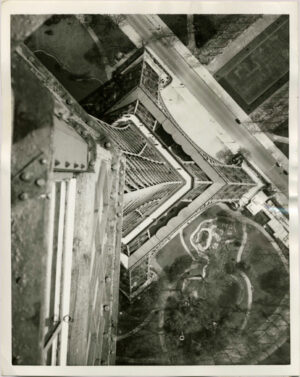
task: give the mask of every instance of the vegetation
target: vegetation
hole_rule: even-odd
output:
[[[186,44],[188,43],[187,26],[187,16],[182,14],[170,15],[165,14],[161,14],[160,17],[165,23],[174,33],[181,41],[182,43]]]
[[[216,154],[216,158],[220,161],[227,164],[230,164],[234,155],[229,149],[224,149],[222,150],[221,150]]]
[[[248,226],[248,241],[246,245],[242,260],[250,267],[246,271],[253,287],[253,300],[251,312],[249,319],[247,328],[250,331],[263,323],[267,317],[271,315],[281,303],[284,295],[288,293],[289,287],[289,282],[288,275],[277,253],[267,238],[255,228]]]
[[[243,260],[239,262],[236,265],[236,266],[239,270],[244,272],[246,273],[250,271],[251,267],[251,265],[250,265],[246,262]]]
[[[98,48],[97,49],[96,45],[93,45],[84,55],[84,57],[89,63],[94,64],[99,64],[99,60],[101,59]]]
[[[119,25],[122,21],[122,15],[116,15],[113,19],[107,15],[90,15],[88,21],[87,19],[88,24],[93,30],[101,42],[102,46],[107,58],[110,65],[114,65],[118,59],[119,53],[126,54],[130,52],[136,48],[129,39],[122,31],[119,27]]]
[[[286,274],[282,274],[282,270],[279,266],[275,266],[274,268],[262,274],[259,278],[259,282],[261,289],[270,294],[271,295],[280,295],[285,294],[288,288],[288,278]]]
[[[217,206],[207,210],[185,228],[184,235],[186,243],[193,232],[203,220],[214,219],[212,224],[217,226],[216,230],[220,240],[207,251],[209,263],[204,274],[204,267],[208,262],[206,258],[193,261],[183,249],[178,236],[171,240],[156,257],[156,261],[164,268],[164,273],[160,280],[138,297],[126,311],[129,315],[120,320],[121,326],[124,319],[132,322],[124,326],[132,328],[149,316],[151,309],[155,309],[150,321],[134,336],[118,342],[118,351],[125,362],[143,365],[172,363],[178,365],[215,364],[222,363],[222,351],[227,347],[228,359],[230,363],[230,348],[231,346],[233,359],[237,353],[236,346],[246,349],[257,346],[257,339],[253,334],[278,308],[287,309],[288,302],[281,301],[288,292],[288,276],[278,255],[269,241],[260,231],[247,224],[247,240],[241,261],[237,263],[236,258],[238,249],[241,245],[242,225],[226,211]],[[251,286],[253,299],[248,318],[248,295],[242,272],[248,276]],[[242,326],[247,317],[246,327],[242,330]],[[162,337],[165,345],[162,347]]]
[[[117,342],[117,352],[116,365],[160,365],[164,364],[162,359],[161,350],[156,330],[153,332],[149,331],[141,330],[141,332],[132,336],[132,337]]]
[[[205,45],[205,43],[209,41],[216,33],[217,31],[217,26],[215,21],[210,17],[212,16],[204,15],[194,15],[194,24],[195,34],[196,44],[198,48],[200,48]]]
[[[185,255],[182,256],[177,258],[173,264],[170,267],[166,267],[164,271],[166,274],[170,282],[174,282],[175,281],[183,274],[186,269],[190,267],[192,261],[190,257],[191,256]]]
[[[282,142],[275,141],[274,143],[282,152],[283,153],[284,153],[286,157],[289,157],[289,145],[285,143],[280,143]]]
[[[197,364],[199,360],[199,356],[203,357],[214,354],[223,349],[229,342],[231,337],[236,333],[237,329],[232,323],[232,316],[241,313],[244,315],[244,311],[236,304],[238,296],[239,288],[238,283],[232,282],[228,285],[221,288],[219,296],[216,296],[215,284],[206,284],[205,289],[207,290],[205,299],[201,298],[187,297],[185,293],[178,291],[174,296],[169,297],[165,312],[165,330],[171,355],[186,363]]]
[[[158,298],[160,293],[161,287],[161,283],[157,282],[153,282],[142,294],[130,302],[127,297],[120,292],[119,303],[119,315],[118,326],[119,334],[124,334],[130,331],[139,325],[152,310],[157,308]]]
[[[170,266],[176,259],[177,258],[187,255],[183,249],[183,248],[180,241],[179,235],[178,235],[171,240],[160,250],[156,256],[156,260],[158,263],[164,270],[167,273]]]
[[[284,365],[290,364],[290,340],[288,339],[287,341],[272,354],[266,359],[259,363],[259,364],[266,365],[275,365],[286,364]]]

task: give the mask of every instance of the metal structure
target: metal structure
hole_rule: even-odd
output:
[[[76,365],[97,365],[114,363],[116,344],[115,340],[118,311],[118,300],[125,161],[118,150],[112,149],[99,140],[105,136],[104,131],[79,105],[25,45],[17,43],[13,55],[14,130],[12,152],[12,205],[11,209],[12,229],[12,246],[13,364]]]
[[[160,95],[160,90],[171,82],[171,76],[151,54],[148,50],[144,50],[133,60],[119,67],[117,75],[81,102],[83,106],[94,118],[106,120],[105,130],[115,144],[126,155],[127,165],[125,181],[123,243],[121,259],[123,272],[121,282],[121,290],[131,298],[135,296],[151,283],[155,276],[150,267],[150,258],[167,242],[175,235],[186,222],[190,221],[208,206],[217,202],[239,203],[241,197],[252,189],[256,184],[241,166],[224,164],[205,153],[194,141],[190,140],[169,113]]]
[[[28,16],[32,27],[22,33],[27,18],[13,18],[15,25],[13,29],[12,77],[14,104],[11,193],[12,271],[12,314],[13,364],[26,365],[110,365],[115,363],[119,288],[130,299],[136,298],[157,276],[150,264],[153,256],[188,224],[209,207],[221,202],[229,203],[237,208],[245,203],[240,199],[257,187],[241,160],[236,164],[224,164],[209,155],[190,139],[172,117],[164,103],[160,91],[172,81],[172,76],[147,49],[139,49],[113,72],[112,77],[79,104],[23,42],[48,16],[42,16],[39,20]],[[265,324],[254,331],[260,354],[252,353],[253,363],[258,363],[273,352],[279,334],[283,345],[286,340],[289,323],[288,296]],[[226,21],[217,35],[201,48],[199,58],[209,64],[226,48],[231,41],[259,18],[255,15],[248,20],[238,15],[232,29]],[[276,113],[287,109],[285,98],[277,100],[275,94],[252,115],[261,122],[268,122],[270,104],[277,103]],[[238,350],[237,355],[228,349],[216,356],[221,364],[240,363],[252,350]],[[277,124],[283,119],[278,116]]]

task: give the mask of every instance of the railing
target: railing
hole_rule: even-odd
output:
[[[50,207],[48,254],[45,313],[47,321],[44,331],[43,364],[48,365],[67,365],[69,323],[72,319],[69,312],[70,298],[73,239],[76,186],[76,179],[65,180],[53,182]]]
[[[199,147],[180,127],[177,122],[171,114],[167,108],[161,96],[161,94],[159,90],[158,97],[159,103],[160,103],[164,110],[164,112],[168,118],[172,123],[180,134],[184,136],[184,137],[197,151],[209,164],[214,165],[218,165],[222,164],[216,159],[210,156]]]

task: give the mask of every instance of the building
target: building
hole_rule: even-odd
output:
[[[111,141],[126,155],[126,167],[121,261],[123,270],[121,288],[129,297],[133,297],[149,284],[155,277],[150,260],[151,256],[173,237],[186,222],[190,221],[208,206],[218,202],[239,203],[242,196],[257,185],[241,166],[233,165],[226,165],[211,157],[190,140],[168,112],[160,95],[160,90],[172,80],[171,76],[148,50],[140,50],[117,70],[113,78],[83,100],[82,105],[93,117],[106,122],[104,126],[106,134],[110,135]]]
[[[283,209],[280,210],[272,201],[272,198],[270,198],[262,191],[253,196],[250,202],[246,207],[253,216],[260,214],[261,216],[264,215],[265,219],[263,222],[263,225],[270,228],[273,235],[276,240],[283,243],[288,251],[289,245],[289,223],[286,211]]]

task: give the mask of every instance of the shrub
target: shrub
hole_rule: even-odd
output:
[[[282,269],[278,266],[262,274],[259,278],[259,282],[261,289],[272,295],[277,295],[280,293],[284,293],[287,291],[288,287],[288,279],[286,275],[284,274]]]
[[[191,259],[187,254],[186,256],[182,256],[177,258],[173,264],[168,268],[165,269],[165,271],[169,280],[172,282],[177,280],[182,273],[191,265]]]

